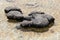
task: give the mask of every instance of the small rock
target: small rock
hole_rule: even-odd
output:
[[[23,14],[22,14],[18,11],[10,11],[10,12],[6,14],[7,18],[9,19],[20,20],[22,21],[23,19]]]

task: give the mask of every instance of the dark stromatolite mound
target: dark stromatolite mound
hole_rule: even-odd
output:
[[[31,19],[30,17],[31,21],[27,21],[27,20],[20,23],[20,27],[21,27],[28,28],[26,27],[30,28],[28,27],[37,28],[43,28],[48,26],[49,24],[54,23],[54,18],[50,15],[46,14],[43,12],[32,12],[29,14],[29,18],[31,15]],[[18,25],[18,27],[19,27],[19,26]]]
[[[11,11],[18,11],[22,13],[21,9],[17,7],[16,7],[8,6],[10,7],[6,7],[4,11],[6,12],[4,13],[7,13]]]
[[[23,18],[23,14],[22,14],[18,11],[11,11],[5,15],[8,17],[6,18],[16,20],[21,20],[22,22]]]
[[[49,21],[45,18],[39,16],[34,19],[32,19],[32,21],[33,27],[37,28],[41,28],[45,27],[49,25]]]
[[[32,13],[28,15],[33,17],[31,18],[35,18],[35,19],[39,17],[39,18],[42,17],[48,19],[49,23],[53,23],[55,19],[50,15],[48,14],[43,13],[45,12],[30,12]]]
[[[17,7],[13,7],[9,6],[11,7],[6,7],[4,11],[5,11],[7,18],[10,19],[19,21],[23,21],[23,14],[21,10],[22,9],[20,9]]]

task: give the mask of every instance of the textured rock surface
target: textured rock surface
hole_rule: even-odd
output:
[[[23,21],[23,14],[20,8],[11,6],[7,7],[4,9],[6,15],[8,19],[18,20],[19,21]]]
[[[6,18],[10,19],[19,20],[23,21],[23,14],[19,13],[21,12],[15,11],[11,11],[5,15],[8,17]]]
[[[9,2],[11,3],[9,3],[4,0],[0,0],[0,40],[60,40],[60,0],[15,0],[15,2],[13,3]],[[16,30],[15,25],[16,27],[16,22],[10,22],[6,21],[8,20],[5,15],[4,9],[9,6],[15,6],[16,5],[20,8],[21,8],[24,13],[24,15],[29,15],[27,14],[33,11],[37,11],[35,10],[40,11],[41,11],[53,16],[55,19],[55,23],[48,31],[41,33],[41,32],[27,31]],[[27,7],[24,5],[22,5],[30,2],[34,2],[32,3],[37,2],[39,6],[40,7],[34,8]]]
[[[25,27],[26,29],[27,27],[31,27],[31,28],[45,28],[45,27],[48,27],[50,24],[54,23],[54,18],[51,15],[45,14],[44,12],[31,12],[28,17],[25,17],[25,19],[27,20],[22,22],[22,23],[20,23],[20,27]],[[28,20],[28,18],[31,19],[30,21],[27,21]],[[29,22],[32,21],[32,22]],[[31,17],[30,16],[31,16]],[[30,18],[29,17],[30,17]]]
[[[43,12],[32,12],[28,15],[33,17],[33,19],[41,20],[40,19],[41,16],[42,18],[41,19],[44,18],[48,20],[50,22],[48,23],[53,23],[55,19],[54,17],[50,15]]]

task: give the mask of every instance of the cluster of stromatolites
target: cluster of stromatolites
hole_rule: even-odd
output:
[[[23,16],[23,14],[21,10],[22,9],[20,9],[17,7],[8,7],[4,10],[6,14],[6,15],[9,20],[11,19],[14,20],[18,20],[22,22],[18,23],[20,24],[15,27],[18,28],[18,29],[22,27],[23,28],[31,28],[29,27],[38,28],[43,28],[48,26],[49,24],[54,23],[54,18],[50,15],[46,14],[43,12],[35,12],[37,11],[32,12],[29,14],[27,15],[29,16]]]

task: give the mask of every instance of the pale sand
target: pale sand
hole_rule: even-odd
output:
[[[60,40],[60,0],[15,0],[14,2],[10,2],[10,3],[4,0],[0,0],[0,40]],[[32,11],[39,11],[47,13],[51,15],[55,18],[55,23],[51,28],[50,27],[48,31],[42,33],[40,32],[28,31],[24,32],[20,30],[17,30],[15,27],[17,23],[18,22],[10,22],[6,21],[9,19],[7,19],[5,14],[4,11],[5,8],[9,6],[17,6],[23,11],[24,15],[28,15],[28,13],[30,13]],[[26,6],[26,3],[30,3],[34,4],[35,6],[30,7],[32,6]],[[35,5],[35,4],[33,3],[37,3],[38,4]],[[36,5],[39,5],[37,7]]]

